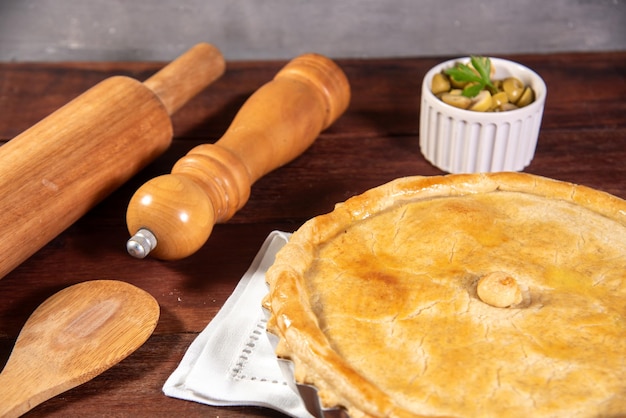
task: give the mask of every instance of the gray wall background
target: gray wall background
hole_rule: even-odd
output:
[[[142,60],[169,61],[200,40],[219,46],[228,60],[271,59],[288,59],[303,52],[318,52],[334,58],[361,58],[481,54],[535,53],[626,50],[626,0],[227,0],[0,0],[0,61],[99,61]]]

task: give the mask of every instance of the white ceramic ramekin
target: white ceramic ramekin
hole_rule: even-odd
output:
[[[443,102],[431,92],[431,82],[434,75],[444,69],[453,67],[456,62],[468,63],[471,58],[466,57],[446,61],[432,68],[423,79],[420,116],[419,141],[421,152],[428,161],[439,168],[450,173],[468,173],[510,171],[521,171],[530,163],[534,156],[541,123],[547,90],[544,82],[538,74],[523,65],[503,59],[490,58],[496,72],[492,79],[501,79],[511,76],[519,78],[523,83],[532,87],[535,93],[535,101],[524,108],[502,112],[477,112],[454,107]]]

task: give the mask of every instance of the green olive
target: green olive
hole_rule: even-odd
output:
[[[471,105],[471,99],[462,95],[453,94],[449,93],[444,93],[441,97],[442,101],[457,108],[466,109]]]
[[[507,77],[503,82],[502,86],[503,90],[508,96],[509,102],[513,103],[517,103],[524,89],[524,85],[518,78],[512,77]]]
[[[458,81],[453,77],[451,75],[450,80],[450,81],[452,88],[461,89],[465,87],[468,83],[469,82],[464,82]]]
[[[509,103],[504,103],[499,107],[499,111],[508,111],[518,109],[518,108],[515,104]]]
[[[534,101],[534,93],[533,89],[529,86],[527,86],[522,93],[519,99],[516,104],[518,107],[522,107],[526,106]]]
[[[441,73],[436,73],[433,77],[431,84],[431,89],[433,94],[437,95],[449,91],[451,87],[450,82],[447,76]]]
[[[503,91],[499,91],[499,92],[493,95],[492,98],[492,108],[496,108],[500,107],[504,104],[509,102],[507,94]]]
[[[431,82],[431,89],[436,96],[447,104],[463,109],[486,112],[497,112],[513,110],[526,106],[535,100],[535,94],[531,87],[527,86],[518,78],[512,76],[507,78],[494,80],[495,68],[492,64],[490,77],[492,86],[486,86],[475,98],[470,98],[463,95],[463,90],[476,84],[475,82],[459,82],[444,72],[435,75]],[[470,61],[467,65],[474,71],[473,65]]]
[[[488,110],[492,107],[492,97],[489,91],[483,89],[472,101],[472,103],[469,109],[475,111],[484,112]]]

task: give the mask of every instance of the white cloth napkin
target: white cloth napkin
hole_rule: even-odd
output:
[[[268,407],[298,418],[310,417],[301,398],[285,380],[265,330],[266,318],[260,304],[268,289],[264,279],[265,271],[272,265],[276,252],[288,241],[290,234],[274,230],[267,238],[246,273],[220,311],[189,347],[178,367],[164,384],[163,392],[168,396],[216,406],[250,405]]]

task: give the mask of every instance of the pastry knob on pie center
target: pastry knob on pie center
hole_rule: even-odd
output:
[[[523,173],[491,173],[487,174],[400,178],[339,203],[332,212],[310,219],[295,232],[267,271],[269,329],[279,340],[277,354],[293,362],[296,383],[315,386],[323,408],[344,408],[352,418],[457,417],[506,418],[577,418],[626,417],[626,201],[598,190]]]
[[[477,293],[481,301],[494,307],[503,308],[509,307],[521,303],[523,298],[520,287],[515,279],[505,272],[498,271],[486,274],[479,279],[477,286]]]

